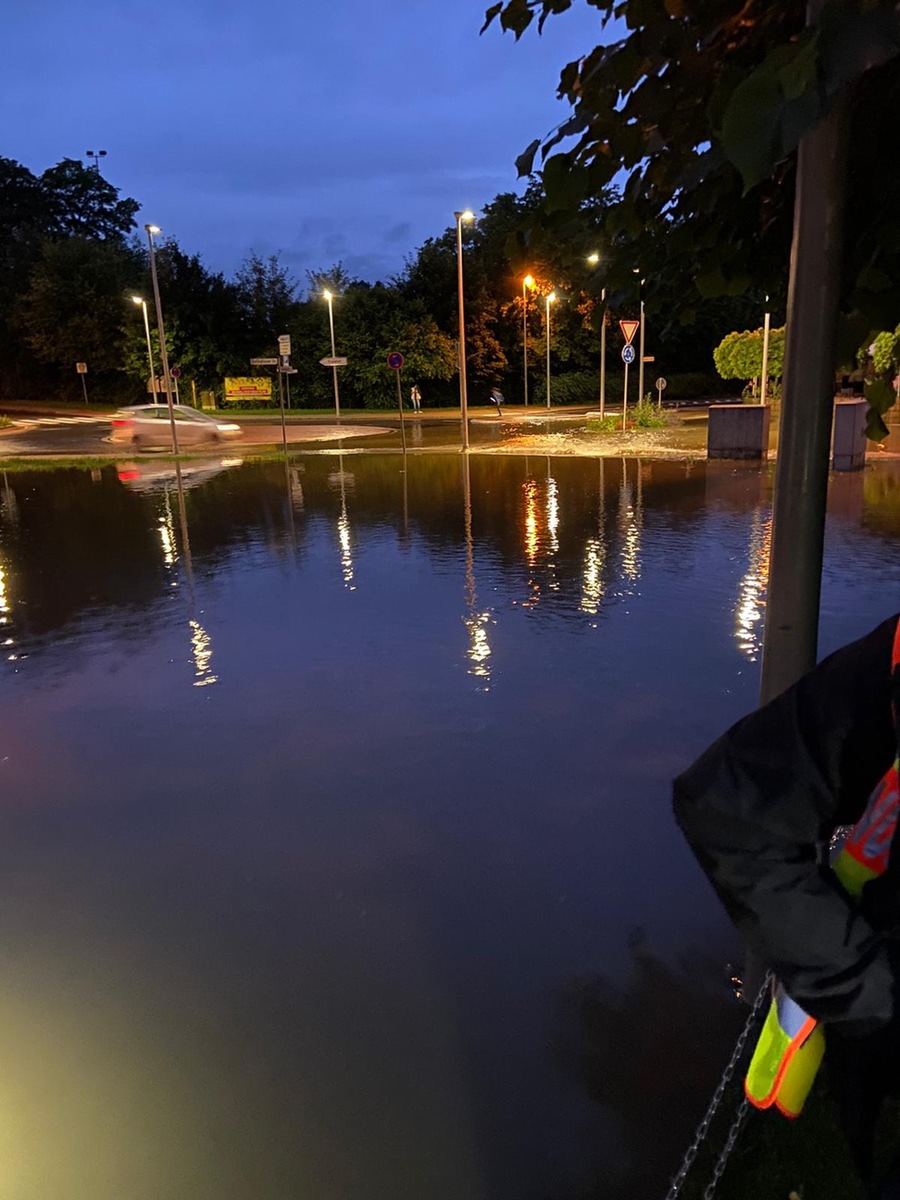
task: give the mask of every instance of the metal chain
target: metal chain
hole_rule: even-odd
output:
[[[713,1200],[715,1192],[730,1156],[737,1142],[744,1121],[749,1112],[750,1105],[746,1097],[742,1097],[726,1138],[725,1143],[714,1167],[712,1177],[703,1194],[703,1200]]]
[[[713,1119],[721,1104],[725,1091],[733,1076],[750,1033],[769,993],[772,974],[767,972],[744,1026],[736,1041],[734,1049],[704,1116],[697,1128],[693,1139],[686,1152],[680,1168],[673,1178],[665,1200],[676,1200],[701,1147],[707,1136]],[[703,1200],[710,1200],[736,1141],[748,1107],[748,1102],[744,1099],[730,1128],[726,1143],[715,1167],[712,1181],[704,1194]]]

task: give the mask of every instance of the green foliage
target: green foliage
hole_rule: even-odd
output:
[[[608,415],[601,418],[592,418],[587,421],[586,428],[589,432],[608,433],[613,433],[621,431],[621,417],[614,415]]]
[[[761,377],[764,337],[764,329],[758,329],[754,331],[733,332],[727,335],[712,353],[719,375],[724,379],[750,380]],[[783,372],[785,341],[785,328],[770,329],[767,378],[779,379]]]
[[[633,422],[638,428],[665,428],[668,424],[668,419],[650,399],[646,398],[633,408],[628,415],[629,422]]]
[[[858,344],[866,329],[884,327],[900,307],[900,163],[883,149],[892,142],[900,96],[900,14],[892,0],[856,4],[827,0],[808,29],[806,0],[748,0],[741,4],[702,4],[679,0],[587,0],[605,28],[624,30],[562,69],[558,94],[571,105],[571,115],[543,140],[534,141],[517,162],[521,176],[531,176],[540,154],[548,217],[574,213],[600,189],[625,179],[603,222],[605,261],[598,278],[616,309],[635,299],[637,284],[631,269],[640,263],[648,312],[670,324],[689,324],[709,300],[740,297],[754,287],[781,308],[791,235],[796,145],[847,84],[853,83],[841,325],[836,361],[844,344]],[[571,7],[572,0],[501,0],[487,10],[485,28],[495,21],[518,38],[530,24]]]
[[[599,372],[570,372],[551,379],[551,403],[563,406],[578,406],[596,404],[599,399]],[[542,377],[533,389],[533,398],[536,403],[546,404],[546,380]],[[610,394],[608,386],[606,394]]]

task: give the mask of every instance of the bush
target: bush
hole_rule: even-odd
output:
[[[570,406],[593,405],[599,403],[599,371],[595,372],[572,372],[551,378],[551,405]],[[546,405],[546,377],[539,380],[531,392],[530,402]],[[607,395],[611,395],[607,379]]]
[[[608,433],[618,432],[621,428],[621,417],[614,415],[610,415],[602,418],[596,418],[588,420],[586,427],[589,432]]]
[[[642,428],[659,428],[666,427],[668,423],[667,417],[659,411],[655,404],[646,398],[643,402],[634,407],[628,415],[627,420]]]

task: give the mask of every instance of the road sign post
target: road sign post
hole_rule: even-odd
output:
[[[663,393],[667,386],[667,381],[664,377],[660,377],[656,381],[655,385],[658,392],[658,408],[661,408]]]
[[[276,357],[256,357],[249,360],[251,366],[278,366],[280,360]]]
[[[640,321],[632,319],[623,319],[619,321],[620,329],[626,346],[630,346],[633,340],[635,334],[640,326]]]
[[[403,353],[397,352],[390,352],[387,357],[387,364],[389,368],[395,371],[397,384],[398,408],[400,418],[402,443],[404,454],[406,451],[405,419],[404,415],[402,397],[402,388],[401,373],[404,361]]]
[[[76,371],[80,378],[82,383],[85,404],[88,404],[88,395],[86,385],[87,364],[84,362],[78,362],[74,365],[76,366]]]
[[[329,356],[319,360],[321,366],[333,368],[345,366],[348,364],[348,359],[343,356]]]
[[[623,328],[624,335],[629,338],[622,350],[621,355],[624,367],[623,407],[622,424],[622,430],[625,431],[627,410],[629,366],[635,361],[636,353],[630,339],[633,338],[635,330],[632,330],[629,336]],[[637,327],[638,322],[620,322],[620,325],[633,324]]]

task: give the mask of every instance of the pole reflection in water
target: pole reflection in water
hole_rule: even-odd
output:
[[[598,460],[599,471],[598,490],[598,523],[597,534],[587,539],[585,549],[582,585],[581,611],[596,616],[605,593],[605,588],[603,575],[606,564],[605,497],[605,486],[604,473],[605,461],[601,456]]]
[[[218,683],[218,677],[212,669],[213,646],[211,636],[197,618],[192,559],[182,473],[180,463],[175,463],[177,505],[181,540],[181,551],[189,593],[191,614],[188,619],[191,653],[194,669],[193,687],[203,687]],[[160,518],[159,531],[163,549],[163,556],[166,567],[172,572],[179,558],[169,488],[164,491],[164,511]],[[177,580],[172,580],[172,586],[177,587]]]
[[[340,493],[340,513],[337,524],[342,576],[346,590],[351,591],[357,590],[354,580],[354,566],[352,552],[351,532],[347,506],[347,486],[355,482],[353,475],[343,471],[343,455],[338,453],[339,469],[336,475],[330,475],[328,479],[329,486],[337,486]]]
[[[761,652],[764,625],[763,620],[768,574],[772,524],[771,513],[765,516],[757,509],[753,516],[748,549],[749,568],[740,581],[735,622],[735,638],[740,650],[750,662],[756,662]]]
[[[468,661],[468,673],[479,681],[479,690],[485,692],[489,691],[491,676],[491,649],[488,632],[492,617],[489,611],[478,612],[474,564],[474,552],[472,528],[472,518],[470,460],[467,455],[462,458],[466,557],[465,592],[466,615],[463,619],[468,632],[468,645],[466,653]]]
[[[618,524],[622,540],[620,555],[621,576],[625,582],[634,583],[641,577],[641,561],[640,554],[643,523],[642,464],[640,459],[636,460],[636,482],[633,488],[628,476],[628,459],[622,458],[622,482],[620,490]]]
[[[548,564],[551,574],[549,585],[550,590],[558,591],[560,586],[556,573],[556,556],[559,550],[559,505],[558,488],[556,480],[551,473],[551,460],[549,456],[546,458],[547,486],[546,506],[548,541]]]

